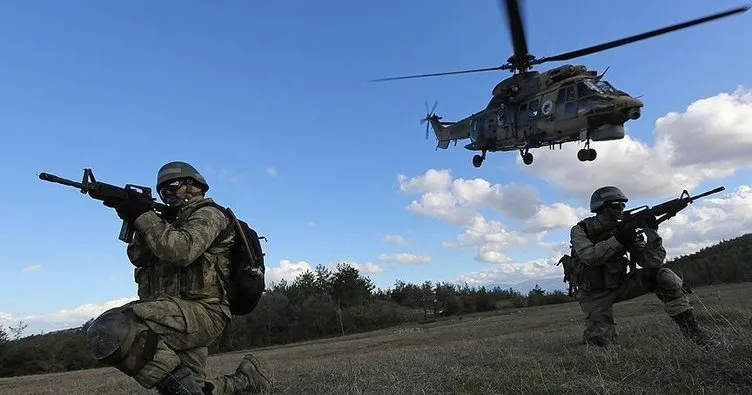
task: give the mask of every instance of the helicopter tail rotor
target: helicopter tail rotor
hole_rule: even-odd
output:
[[[432,118],[437,117],[437,119],[441,119],[435,115],[434,112],[439,102],[435,100],[433,106],[429,111],[428,105],[428,101],[425,101],[426,113],[426,117],[421,119],[420,122],[421,124],[426,123],[425,137],[426,141],[428,139],[429,131],[429,127],[430,123],[429,122]]]

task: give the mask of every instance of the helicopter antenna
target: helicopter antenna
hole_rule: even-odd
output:
[[[598,76],[594,79],[597,81],[600,81],[606,73],[609,70],[610,66],[607,66],[605,70]]]
[[[426,77],[500,70],[510,70],[513,74],[527,72],[535,65],[553,61],[565,61],[614,48],[711,21],[750,10],[750,6],[743,6],[699,18],[643,33],[596,45],[547,57],[537,58],[528,52],[524,26],[518,0],[506,0],[501,4],[506,13],[514,54],[507,59],[506,63],[500,66],[467,70],[384,78],[369,81],[375,82]]]

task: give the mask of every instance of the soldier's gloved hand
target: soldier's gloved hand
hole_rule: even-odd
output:
[[[117,213],[120,218],[127,222],[132,223],[142,214],[153,209],[154,207],[154,202],[149,198],[135,191],[128,190],[128,199],[120,202],[115,208]]]
[[[637,236],[636,227],[631,225],[626,226],[621,228],[613,235],[616,239],[622,246],[627,247],[631,246],[634,243]]]

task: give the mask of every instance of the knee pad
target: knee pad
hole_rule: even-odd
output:
[[[115,367],[130,376],[134,376],[147,362],[153,359],[157,347],[158,335],[147,328],[142,330],[134,318],[127,310],[123,312],[119,311],[105,312],[92,322],[87,330],[85,342],[93,357],[100,362]]]
[[[656,282],[659,287],[664,290],[671,291],[681,290],[683,281],[675,272],[668,268],[663,267],[658,270],[656,277]]]

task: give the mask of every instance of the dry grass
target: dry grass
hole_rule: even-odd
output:
[[[691,296],[699,322],[723,344],[708,353],[681,339],[677,326],[663,313],[657,298],[648,295],[617,305],[615,311],[620,337],[618,345],[608,350],[580,345],[582,315],[576,303],[519,309],[447,319],[424,325],[414,324],[346,337],[264,348],[254,351],[278,386],[278,393],[293,394],[752,394],[752,305],[752,283],[697,288],[698,298]],[[74,372],[0,379],[0,394],[151,394],[114,369],[96,369]],[[209,357],[209,374],[231,373],[244,353],[229,353]]]

